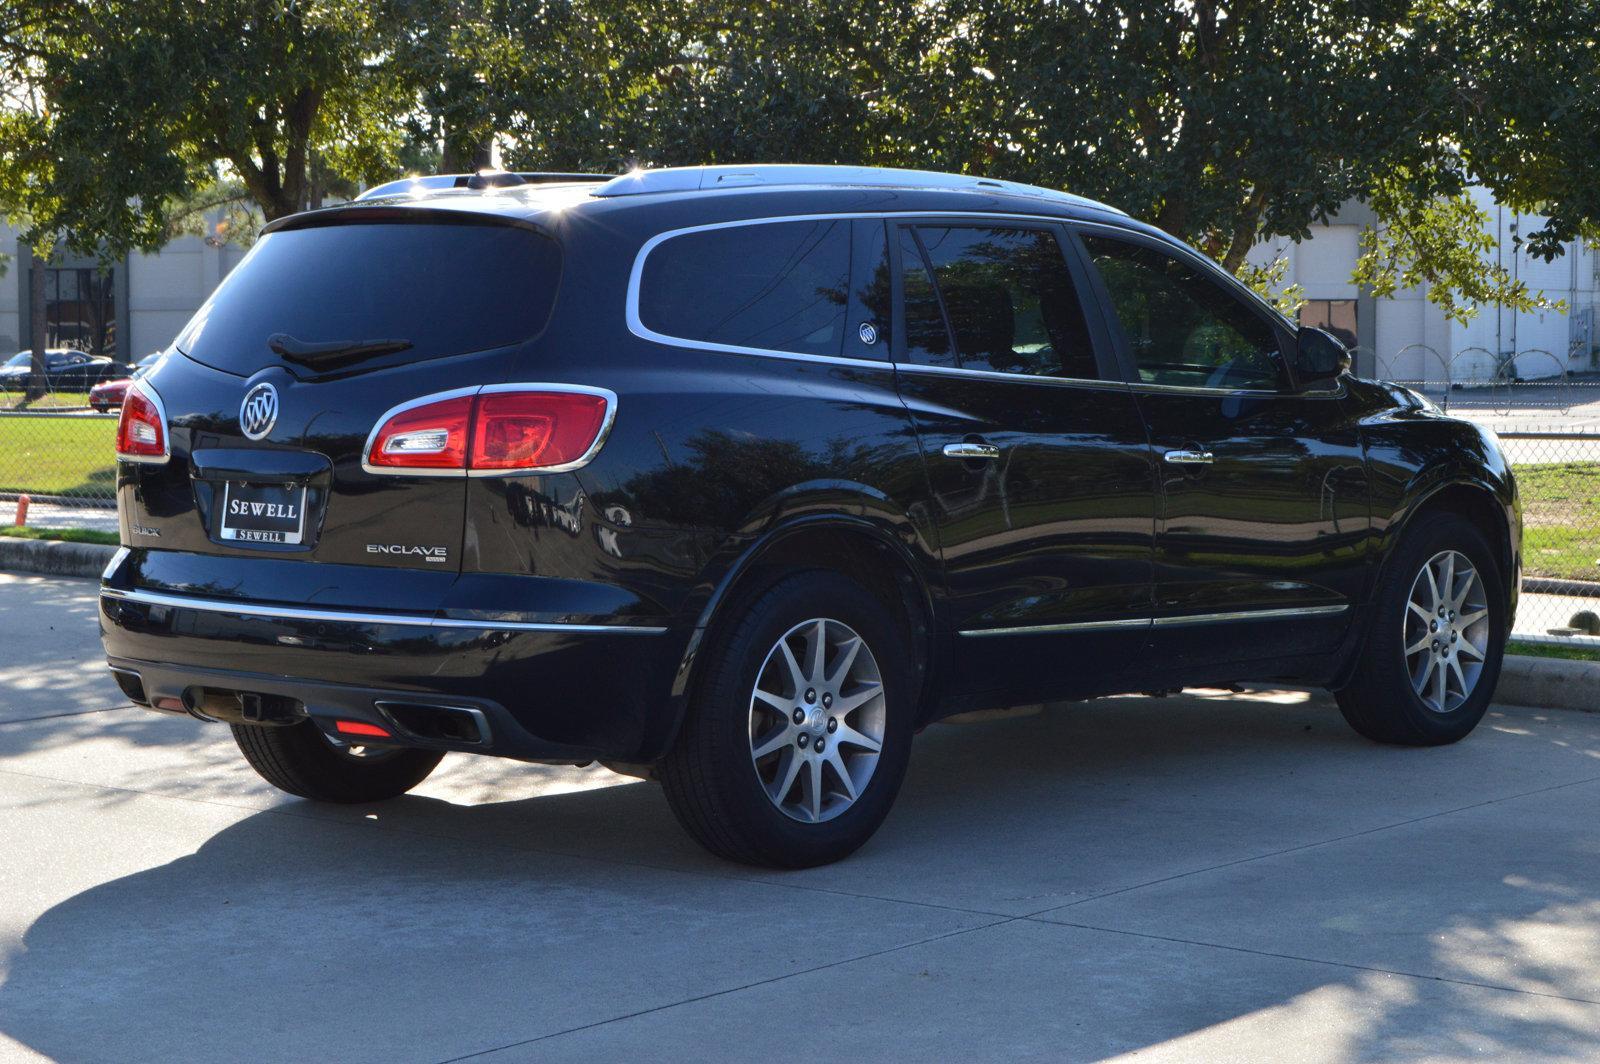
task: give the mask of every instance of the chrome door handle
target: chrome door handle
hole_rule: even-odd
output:
[[[1000,455],[1000,447],[990,444],[973,442],[950,443],[943,446],[943,453],[945,457],[967,460],[990,460],[997,459]]]
[[[1169,464],[1191,465],[1210,464],[1214,463],[1214,454],[1208,451],[1188,450],[1170,450],[1165,452],[1164,459]]]

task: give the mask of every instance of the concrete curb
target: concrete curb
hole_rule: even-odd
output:
[[[36,573],[48,575],[98,578],[109,563],[117,548],[108,545],[45,540],[28,540],[0,537],[0,571]]]
[[[1600,712],[1600,661],[1589,661],[1506,655],[1493,701],[1520,706]]]

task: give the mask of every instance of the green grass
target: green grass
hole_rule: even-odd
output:
[[[23,526],[0,526],[0,537],[34,540],[57,540],[69,542],[99,544],[116,546],[119,542],[119,537],[117,533],[96,530],[73,528],[59,529],[46,529]]]
[[[1584,646],[1527,642],[1512,640],[1507,647],[1507,654],[1575,660],[1600,660],[1600,650]]]
[[[1600,462],[1571,462],[1518,466],[1514,470],[1524,508],[1523,568],[1527,575],[1582,580],[1600,580]]]
[[[86,408],[90,405],[88,391],[74,392],[51,392],[30,402],[25,401],[25,392],[18,390],[0,390],[0,410],[41,410]]]
[[[110,419],[64,416],[60,417],[0,417],[0,491],[109,498],[114,494],[116,470],[114,454],[116,422]]]

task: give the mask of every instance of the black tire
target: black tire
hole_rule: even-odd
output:
[[[1508,605],[1503,576],[1492,549],[1477,528],[1461,516],[1442,512],[1422,516],[1399,544],[1376,589],[1364,648],[1350,683],[1335,696],[1344,718],[1356,732],[1377,742],[1411,746],[1432,746],[1458,742],[1474,729],[1487,710],[1499,677],[1507,635]],[[1407,607],[1413,583],[1431,558],[1451,549],[1467,557],[1482,579],[1489,612],[1489,639],[1481,671],[1467,699],[1446,713],[1426,705],[1414,689],[1405,653]]]
[[[231,725],[233,737],[248,762],[267,782],[288,793],[311,800],[345,804],[355,804],[385,800],[405,793],[428,777],[444,755],[439,752],[400,748],[382,751],[369,758],[355,757],[335,747],[316,724],[308,720],[291,726]]]
[[[701,652],[703,672],[693,694],[687,718],[672,750],[657,768],[671,810],[685,830],[713,854],[739,863],[784,868],[810,867],[837,861],[859,848],[884,822],[904,777],[910,753],[916,695],[910,644],[902,622],[882,602],[853,580],[832,571],[810,570],[789,574],[745,602],[734,605],[727,619],[716,627]],[[787,631],[812,618],[828,618],[848,626],[862,638],[876,660],[884,695],[884,734],[875,769],[853,803],[832,818],[809,824],[789,817],[770,801],[751,756],[751,697],[764,661]]]

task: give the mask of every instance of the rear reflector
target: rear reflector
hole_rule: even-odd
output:
[[[371,473],[481,472],[488,475],[558,471],[582,466],[597,451],[615,408],[615,395],[604,390],[545,386],[501,387],[466,395],[431,400],[425,398],[393,410],[372,434],[364,464]]]
[[[139,463],[161,463],[167,461],[169,454],[166,420],[156,393],[142,382],[137,381],[128,387],[122,404],[116,436],[116,454],[119,459]]]
[[[363,722],[348,720],[338,720],[335,724],[336,731],[342,734],[359,736],[391,738],[391,732],[379,726]]]

